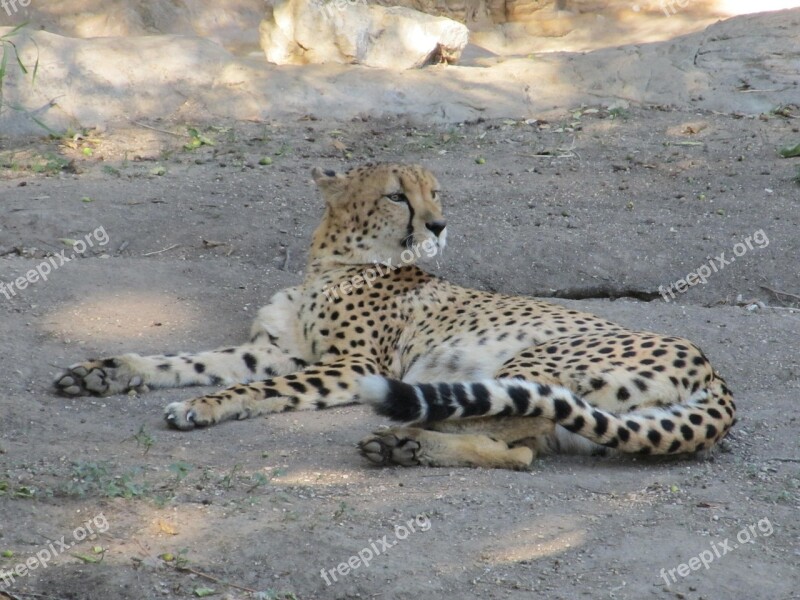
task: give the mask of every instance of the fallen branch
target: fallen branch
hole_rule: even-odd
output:
[[[773,89],[744,89],[736,90],[742,93],[766,93],[783,91],[789,88],[775,88]]]
[[[598,495],[604,495],[613,497],[617,495],[612,492],[608,492],[589,488],[577,485],[572,487],[575,487],[584,491]]]
[[[290,251],[288,246],[287,245],[285,253],[285,257],[281,270],[286,271],[288,270],[290,259]]]
[[[144,257],[159,254],[170,250],[178,247],[181,244],[173,244],[173,245],[158,251],[149,252],[142,255]]]
[[[139,122],[138,122],[126,117],[129,122],[140,127],[152,130],[158,132],[179,137],[191,137],[187,134],[183,134],[172,132],[167,130],[161,129]]]
[[[253,589],[228,582],[186,566],[175,566],[177,570],[191,573],[216,583],[254,594],[258,594],[259,592]]]
[[[554,153],[531,154],[527,153],[519,153],[518,156],[532,158],[577,158],[577,155],[573,152],[559,152],[558,154]]]
[[[764,285],[758,286],[768,291],[777,296],[786,296],[794,299],[800,302],[800,296],[794,294],[773,289],[769,287]]]

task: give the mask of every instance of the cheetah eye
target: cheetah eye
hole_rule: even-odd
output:
[[[437,199],[439,194],[439,190],[432,190],[431,194],[433,199],[435,200]]]
[[[389,194],[384,197],[386,197],[393,202],[400,203],[408,203],[408,197],[403,193],[392,193],[394,194]]]

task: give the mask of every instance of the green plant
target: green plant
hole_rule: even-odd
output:
[[[338,520],[344,517],[348,514],[354,512],[354,509],[345,502],[341,501],[338,508],[333,514],[333,520]]]
[[[123,498],[130,499],[145,496],[147,492],[147,487],[141,476],[140,469],[133,469],[121,474],[111,474],[108,463],[83,462],[73,463],[70,481],[61,489],[66,495],[71,496],[83,497],[89,494],[94,494],[108,498]]]
[[[7,480],[0,480],[0,498],[9,494],[11,498],[18,499],[31,499],[37,496],[37,490],[28,486],[20,485],[12,488],[9,484]]]
[[[13,29],[9,32],[0,36],[0,44],[3,50],[2,58],[0,58],[0,109],[2,108],[3,92],[3,85],[7,70],[10,52],[9,49],[13,50],[14,56],[19,68],[25,75],[29,72],[20,58],[18,48],[11,39],[19,33],[22,28],[27,25],[27,21]],[[36,71],[38,71],[38,58],[33,77],[35,80]]]
[[[202,134],[195,128],[189,127],[188,132],[190,137],[190,141],[184,145],[184,149],[188,151],[194,150],[204,145],[214,146],[214,141]]]
[[[249,493],[262,486],[269,484],[273,478],[281,476],[286,473],[284,469],[276,469],[267,475],[259,472],[254,474],[250,477],[251,486],[246,491]]]
[[[22,61],[18,48],[13,39],[29,23],[25,22],[13,28],[14,29],[0,36],[0,45],[2,48],[2,57],[0,57],[0,114],[2,113],[5,106],[17,111],[26,112],[22,107],[8,104],[4,102],[4,83],[8,70],[9,59],[12,54],[19,70],[22,74],[31,76],[31,85],[34,85],[38,71],[39,65],[39,57],[38,46],[33,38],[31,41],[37,49],[37,55],[31,72]],[[35,116],[29,114],[30,118],[41,127],[51,133],[54,132]]]
[[[800,143],[798,143],[793,146],[787,146],[778,150],[781,157],[785,158],[789,158],[800,157]]]
[[[615,107],[608,110],[610,119],[621,119],[625,120],[630,116],[627,110],[621,107]]]
[[[234,481],[234,477],[237,471],[241,465],[235,463],[229,473],[222,477],[220,482],[223,487],[228,490],[232,488]]]
[[[31,165],[30,168],[34,173],[49,174],[55,174],[59,173],[67,167],[70,161],[60,156],[48,152],[48,153],[41,155],[41,159],[45,162],[37,162]]]
[[[18,486],[13,493],[13,497],[19,499],[29,499],[34,498],[36,494],[36,490],[32,488],[25,486]]]
[[[149,452],[150,448],[154,445],[155,441],[151,435],[145,430],[145,426],[146,425],[142,424],[138,432],[131,437],[134,439],[139,447],[143,447],[143,455],[145,455]]]
[[[247,490],[248,493],[253,491],[259,487],[264,486],[268,484],[270,480],[267,476],[262,473],[256,473],[251,476],[252,485]]]
[[[255,596],[256,600],[298,600],[297,596],[293,592],[287,591],[278,591],[271,589],[267,589],[266,591],[258,592]]]
[[[186,478],[193,467],[189,464],[182,461],[178,461],[169,465],[168,469],[175,474],[175,480],[174,484],[177,485],[184,479]]]
[[[178,551],[177,555],[174,559],[176,568],[180,569],[187,567],[189,563],[188,554],[188,548],[183,548]]]
[[[793,111],[797,108],[792,105],[780,105],[770,111],[772,114],[788,118],[794,118]]]

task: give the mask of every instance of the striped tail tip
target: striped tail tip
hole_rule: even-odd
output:
[[[422,411],[419,398],[413,386],[399,381],[376,375],[368,375],[360,379],[359,397],[361,402],[372,405],[377,413],[396,421],[414,422],[420,419]]]

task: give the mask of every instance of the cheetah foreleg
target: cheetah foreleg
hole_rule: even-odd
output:
[[[191,354],[142,356],[137,354],[127,354],[75,364],[62,373],[54,382],[57,391],[68,396],[81,396],[86,395],[105,396],[150,388],[168,388],[201,385],[231,385],[235,383],[245,383],[271,376],[287,374],[297,370],[303,366],[303,361],[291,357],[275,346],[259,344],[247,344],[242,346]]]
[[[318,363],[300,372],[284,376],[275,377],[245,385],[236,385],[221,391],[186,401],[170,403],[165,410],[165,419],[170,426],[182,430],[188,430],[198,427],[209,426],[227,420],[240,420],[264,414],[297,410],[316,409],[357,402],[358,381],[363,375],[378,373],[377,363],[369,356],[355,355]]]

